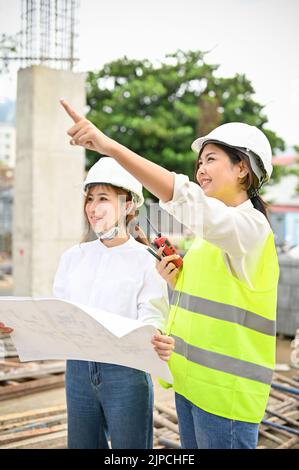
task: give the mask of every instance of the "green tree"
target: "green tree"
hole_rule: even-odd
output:
[[[205,63],[205,53],[198,51],[184,51],[179,50],[175,53],[166,55],[165,59],[156,65],[147,60],[131,60],[126,57],[109,63],[97,72],[89,72],[87,80],[87,101],[90,108],[88,118],[105,133],[131,149],[172,171],[187,174],[192,178],[196,155],[190,150],[190,144],[199,134],[203,135],[218,125],[233,121],[240,121],[257,126],[265,132],[270,141],[273,152],[284,149],[284,141],[267,127],[267,118],[263,111],[263,105],[255,101],[253,97],[255,93],[250,81],[243,75],[238,74],[231,78],[218,78],[215,73],[219,65]],[[88,169],[99,157],[92,152],[87,151],[87,163]]]

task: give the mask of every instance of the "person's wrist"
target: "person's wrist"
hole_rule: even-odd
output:
[[[115,157],[117,157],[119,151],[122,146],[117,142],[111,138],[107,137],[107,142],[105,147],[105,152],[104,152],[106,156],[114,158]]]

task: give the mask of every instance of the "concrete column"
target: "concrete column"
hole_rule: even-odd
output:
[[[68,71],[62,71],[35,65],[19,71],[18,76],[17,105],[17,116],[16,161],[14,195],[13,248],[14,295],[35,296],[52,296],[52,283],[62,252],[80,241],[84,230],[83,217],[83,199],[80,185],[84,178],[84,148],[70,146],[66,131],[73,124],[59,103],[59,98],[64,97],[81,113],[85,104],[85,76]]]

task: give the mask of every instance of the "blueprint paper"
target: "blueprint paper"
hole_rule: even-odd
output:
[[[14,329],[11,338],[14,343],[21,361],[25,361],[57,359],[74,359],[117,364],[142,370],[166,380],[169,384],[173,382],[167,363],[159,358],[151,343],[151,339],[156,330],[154,326],[145,324],[140,321],[113,314],[100,309],[96,309],[55,298],[5,297],[0,297],[0,322]]]

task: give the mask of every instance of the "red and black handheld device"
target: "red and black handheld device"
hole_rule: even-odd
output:
[[[157,235],[157,236],[153,241],[152,243],[158,248],[163,247],[163,249],[162,256],[166,256],[178,254],[177,250],[176,249],[169,240],[168,238],[161,235],[152,224],[146,216],[146,219],[154,231]],[[181,267],[183,263],[183,259],[181,257],[171,261],[177,268]]]

